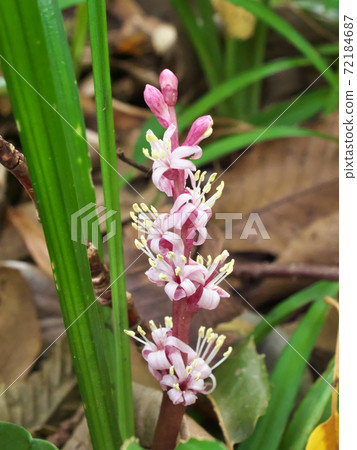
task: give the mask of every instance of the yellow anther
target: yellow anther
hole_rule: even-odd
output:
[[[132,211],[130,211],[130,216],[134,222],[137,222],[138,220],[136,214]]]
[[[219,269],[219,272],[223,272],[228,268],[229,264],[230,263],[227,263]]]
[[[218,336],[217,334],[213,333],[207,338],[207,343],[209,343],[215,341]]]
[[[198,381],[199,381],[200,377],[201,379],[201,374],[202,373],[198,372],[195,377],[195,380]]]
[[[207,266],[210,266],[212,262],[212,257],[213,256],[209,255],[207,257]]]
[[[157,254],[157,258],[159,261],[163,261],[164,259],[164,258],[161,254]]]
[[[174,258],[176,256],[174,252],[173,251],[169,251],[168,254],[171,258]]]
[[[205,326],[201,326],[198,331],[199,336],[203,339],[205,335],[205,328],[206,330]]]
[[[186,264],[187,264],[187,259],[185,255],[182,255],[180,256],[182,261]]]
[[[186,371],[188,374],[191,373],[192,369],[193,368],[189,365],[188,365],[185,370],[186,370]]]
[[[133,210],[137,213],[141,213],[142,211],[137,203],[134,203],[133,206]]]
[[[137,330],[138,332],[141,336],[145,336],[146,334],[146,333],[140,325],[138,325]]]
[[[204,131],[203,138],[207,138],[212,134],[213,130],[213,128],[212,127],[208,128],[205,132]]]
[[[178,265],[175,269],[175,272],[176,276],[180,276],[181,272],[181,269]]]
[[[197,181],[198,181],[200,177],[201,171],[199,170],[197,170],[194,177],[196,182]]]
[[[209,181],[211,183],[213,183],[215,181],[217,174],[218,173],[213,173],[209,178],[208,182]]]
[[[156,215],[158,215],[158,212],[156,208],[152,205],[151,204],[150,208],[152,212]]]
[[[160,156],[158,152],[154,149],[152,151],[152,157],[156,160],[160,158]]]
[[[146,134],[146,138],[147,142],[158,142],[159,140],[151,130],[149,130]]]
[[[132,224],[131,224],[134,229],[137,230],[142,230],[143,228],[142,227],[137,225],[136,223],[132,222]]]
[[[224,335],[220,335],[217,339],[215,347],[217,349],[221,348],[226,338],[226,336]]]
[[[196,360],[195,358],[192,363],[193,368],[195,368],[197,366],[198,362],[197,358]]]
[[[140,205],[142,209],[144,212],[148,212],[149,210],[148,206],[144,203],[140,203]]]
[[[173,384],[173,388],[178,391],[180,391],[180,389],[179,384],[175,383],[177,384]]]
[[[142,250],[144,247],[144,245],[137,239],[135,239],[135,246],[140,250]]]
[[[229,347],[225,353],[223,355],[224,357],[228,357],[232,352],[232,347]]]
[[[206,339],[208,340],[211,336],[213,334],[213,330],[212,328],[208,328],[206,332]]]
[[[160,153],[161,158],[164,159],[166,156],[166,152],[163,150],[161,150]]]
[[[170,330],[173,326],[173,324],[172,317],[168,316],[167,316],[163,319],[165,320],[165,324],[166,328],[170,328]]]
[[[201,255],[197,255],[196,259],[197,263],[198,263],[202,265],[204,264],[204,261],[202,256]]]
[[[144,235],[143,234],[140,238],[141,241],[144,246],[147,244],[147,240],[146,240]]]
[[[170,375],[173,376],[174,374],[174,366],[171,366],[169,370]]]
[[[222,191],[223,190],[225,185],[224,181],[221,181],[221,182],[217,188],[218,191]]]
[[[218,264],[222,259],[222,255],[218,255],[214,260],[214,264]]]
[[[202,173],[200,177],[200,182],[203,182],[207,173],[207,171],[206,171],[202,172]]]
[[[166,274],[162,273],[160,273],[159,278],[160,280],[164,280],[168,279],[168,276]]]
[[[143,148],[142,151],[145,157],[150,158],[149,150],[147,148]]]
[[[124,330],[124,331],[127,335],[131,337],[135,337],[135,332],[130,330]]]
[[[153,331],[157,329],[157,327],[154,321],[152,320],[150,320],[149,323],[150,327]]]
[[[151,228],[153,225],[152,221],[148,220],[145,220],[144,223],[147,228]]]
[[[155,268],[157,264],[156,263],[153,259],[149,258],[148,260],[150,265]]]
[[[203,193],[206,194],[209,192],[210,192],[211,188],[211,183],[207,183],[204,187],[203,189]]]

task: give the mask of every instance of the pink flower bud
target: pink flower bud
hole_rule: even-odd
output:
[[[173,106],[176,104],[178,93],[178,80],[174,73],[169,70],[170,69],[166,69],[161,72],[159,79],[162,93],[165,101],[168,106]]]
[[[150,109],[156,117],[159,122],[164,128],[168,128],[170,126],[171,122],[169,110],[167,105],[162,94],[158,89],[153,86],[147,84],[144,91],[144,98],[146,103]]]
[[[212,132],[213,119],[210,115],[206,115],[199,118],[195,120],[191,127],[186,139],[183,145],[189,146],[196,145],[204,139],[210,136]]]

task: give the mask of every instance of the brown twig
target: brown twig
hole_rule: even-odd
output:
[[[19,151],[15,149],[13,145],[5,140],[1,135],[0,138],[0,163],[16,177],[20,183],[21,183],[32,200],[35,202],[35,199],[32,184],[30,178],[27,164],[25,156]]]
[[[77,426],[84,417],[84,410],[82,404],[77,410],[73,416],[66,420],[60,423],[59,427],[56,433],[53,434],[48,437],[47,440],[58,447],[63,446],[69,439],[73,433],[73,432]]]
[[[328,280],[337,281],[339,278],[339,268],[336,266],[327,266],[307,264],[288,264],[262,263],[241,263],[236,265],[233,272],[236,277],[243,278],[259,278],[263,277],[292,278],[300,278],[305,277],[322,280]]]
[[[135,168],[144,173],[148,178],[151,174],[152,170],[147,168],[147,167],[139,163],[138,163],[130,158],[126,157],[123,150],[117,150],[117,155],[119,159],[131,166]]]
[[[101,260],[99,253],[92,243],[88,242],[87,245],[87,252],[91,273],[93,288],[98,301],[103,306],[112,307],[112,295],[110,287],[111,286],[109,269],[107,267]],[[127,298],[129,322],[130,329],[140,325],[147,333],[149,337],[151,334],[150,327],[140,316],[136,308],[131,294],[127,292]]]

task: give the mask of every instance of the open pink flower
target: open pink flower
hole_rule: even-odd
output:
[[[174,251],[169,251],[165,257],[158,255],[155,260],[150,260],[151,267],[146,273],[150,281],[160,286],[164,286],[165,291],[171,301],[177,301],[193,295],[199,286],[203,284],[204,280],[204,276],[203,267],[195,261],[190,258],[188,261],[175,241]]]
[[[171,138],[177,128],[171,124],[164,134],[163,140],[158,139],[151,130],[148,131],[146,137],[151,147],[151,156],[148,149],[143,149],[144,155],[153,161],[153,171],[152,180],[156,187],[170,197],[174,195],[175,189],[178,193],[182,191],[190,170],[195,172],[196,168],[193,162],[186,158],[196,159],[201,157],[202,151],[199,146],[184,146],[178,147],[173,150],[171,148]]]
[[[211,191],[211,185],[217,174],[215,173],[210,176],[207,183],[202,188],[201,183],[205,180],[206,172],[201,173],[199,170],[194,175],[190,173],[192,188],[186,188],[184,192],[178,196],[170,212],[174,218],[173,220],[177,229],[181,229],[186,226],[188,239],[192,240],[192,244],[200,245],[207,239],[207,231],[206,227],[208,222],[212,215],[212,208],[216,201],[222,194],[224,186],[223,181],[217,188],[217,192],[206,201],[206,195]]]
[[[166,328],[158,328],[151,320],[152,342],[147,339],[144,330],[139,326],[137,331],[141,337],[137,337],[134,331],[125,331],[130,336],[144,344],[143,355],[148,364],[149,370],[160,382],[161,387],[167,392],[169,397],[174,404],[182,404],[186,406],[193,404],[197,398],[197,394],[209,394],[215,389],[216,381],[212,371],[227,359],[233,349],[229,347],[222,358],[210,367],[225,341],[225,336],[215,334],[211,328],[200,327],[195,351],[188,345],[172,335],[171,326],[171,318],[165,317]]]

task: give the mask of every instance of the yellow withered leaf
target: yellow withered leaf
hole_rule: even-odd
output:
[[[235,5],[225,0],[212,0],[212,3],[216,11],[217,11],[225,25],[227,34],[231,37],[237,39],[246,40],[250,38],[254,33],[256,21],[256,17],[252,14],[243,8]]]
[[[336,411],[328,420],[316,427],[310,436],[307,443],[306,450],[339,450],[339,416]]]

